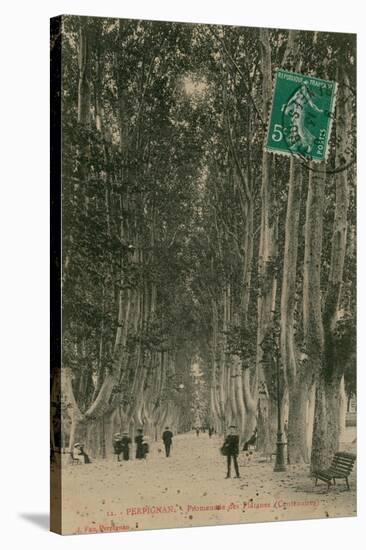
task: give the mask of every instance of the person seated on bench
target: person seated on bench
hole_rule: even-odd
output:
[[[84,450],[84,446],[80,443],[76,443],[73,448],[72,457],[74,461],[76,460],[81,464],[87,464],[91,463],[91,461],[88,455]]]
[[[79,455],[79,444],[75,444],[70,452],[70,456],[73,464],[81,464],[81,461]]]
[[[245,451],[249,450],[250,445],[251,446],[255,447],[257,439],[257,426],[254,430],[252,435],[248,441],[246,441],[243,447],[244,452]]]

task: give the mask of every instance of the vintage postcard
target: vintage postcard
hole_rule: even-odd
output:
[[[66,535],[285,520],[356,516],[356,406],[356,34],[86,17],[67,15],[51,19],[51,531]]]

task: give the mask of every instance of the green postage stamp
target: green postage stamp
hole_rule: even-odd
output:
[[[287,155],[294,155],[314,161],[322,161],[326,159],[334,109],[337,86],[336,82],[279,69],[276,71],[271,110],[268,125],[268,130],[265,151]]]

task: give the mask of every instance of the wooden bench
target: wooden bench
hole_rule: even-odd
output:
[[[325,470],[314,472],[315,480],[315,485],[317,485],[318,479],[322,480],[328,484],[328,492],[333,480],[334,486],[336,483],[336,479],[344,479],[346,483],[348,490],[350,489],[348,479],[352,471],[354,464],[356,460],[356,456],[352,453],[344,452],[337,452],[334,456],[331,464],[329,468]]]

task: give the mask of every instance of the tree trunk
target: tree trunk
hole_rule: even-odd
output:
[[[320,470],[329,466],[333,456],[339,449],[339,434],[340,428],[339,419],[340,391],[341,375],[334,375],[329,378],[326,377],[323,370],[320,375],[316,390],[313,442],[311,461],[311,471],[315,471]]]
[[[266,336],[271,329],[277,289],[276,271],[275,267],[277,252],[277,224],[278,220],[273,195],[271,183],[271,156],[263,150],[262,163],[261,209],[261,221],[258,263],[258,270],[259,288],[257,304],[258,317],[257,336],[256,370],[260,373],[258,378],[260,382],[264,382],[269,388],[273,373],[266,373],[262,367],[263,353],[261,346]],[[262,71],[263,77],[262,81],[263,95],[263,118],[267,121],[272,93],[272,77],[271,50],[269,38],[269,31],[265,29],[260,29],[260,39],[262,55]],[[266,435],[264,440],[266,451],[270,440],[274,439],[273,424],[269,415],[273,413],[267,409],[267,414],[261,414],[261,421],[268,424],[262,429]]]
[[[334,453],[339,447],[340,425],[339,421],[341,384],[347,359],[339,345],[336,338],[337,326],[340,316],[340,307],[347,239],[348,191],[347,169],[335,174],[336,196],[331,255],[331,262],[323,316],[324,344],[323,360],[319,366],[317,383],[312,455],[311,460],[311,470],[315,471],[328,466]],[[348,132],[351,118],[345,92],[346,87],[342,86],[339,91],[337,111],[337,135],[338,139],[336,155],[338,165],[346,155]],[[348,80],[341,67],[339,79],[347,84]]]
[[[303,462],[309,463],[309,451],[307,425],[307,413],[309,397],[309,385],[308,380],[302,380],[298,379],[297,383],[291,390],[289,400],[288,439],[287,437],[288,450],[288,454],[291,464]]]
[[[243,441],[245,442],[252,435],[257,423],[257,393],[255,379],[253,384],[251,384],[251,370],[248,368],[242,371],[241,379],[242,387],[242,393],[244,401],[245,407],[245,424],[243,434]],[[251,389],[254,385],[254,391]]]
[[[342,376],[340,387],[340,392],[339,415],[339,439],[340,443],[344,441],[345,432],[346,428],[346,424],[347,402],[347,398],[345,388],[344,376]]]

